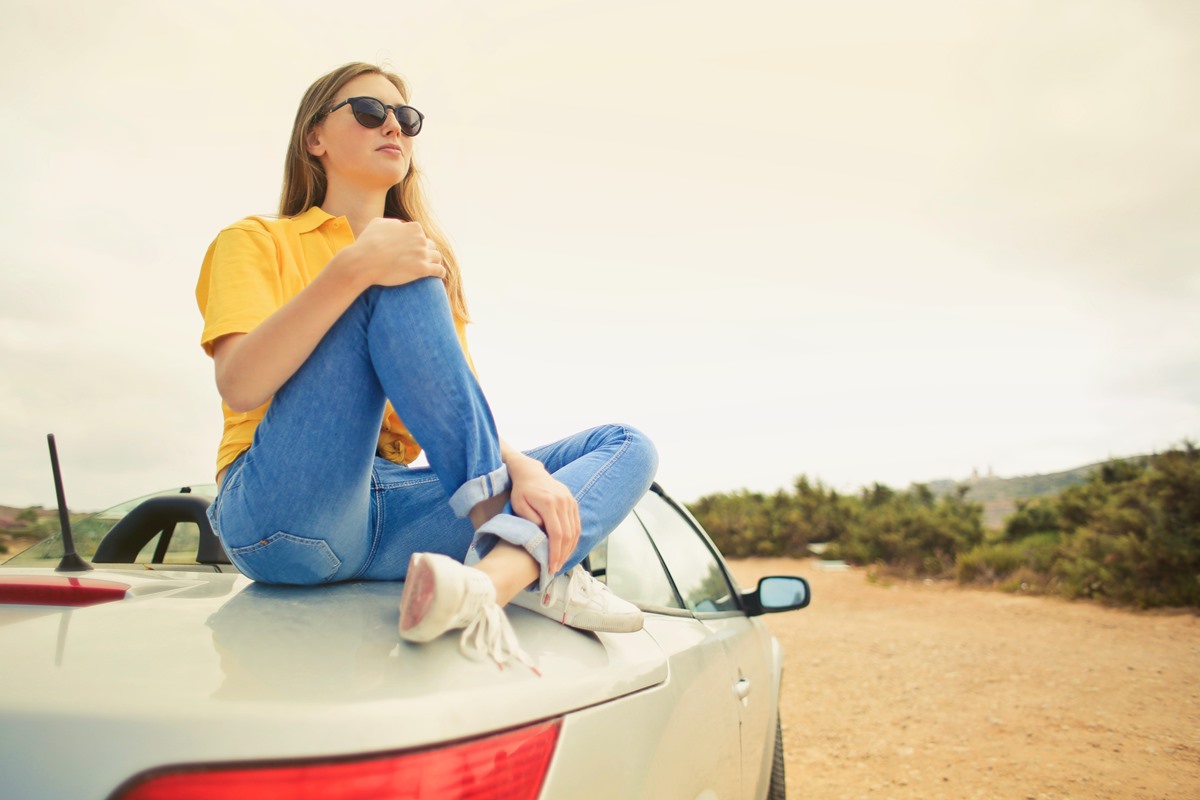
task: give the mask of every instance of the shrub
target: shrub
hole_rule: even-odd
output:
[[[1055,508],[1054,499],[1044,498],[1038,498],[1031,500],[1017,500],[1015,512],[1005,521],[1004,538],[1009,541],[1016,541],[1037,534],[1048,532],[1058,532],[1062,530],[1059,514]]]
[[[1102,469],[1081,494],[1068,498],[1063,518],[1075,521],[1088,512],[1063,541],[1062,552],[1050,572],[1061,580],[1060,591],[1068,597],[1087,597],[1141,607],[1200,605],[1200,455],[1191,444],[1153,457],[1141,466]]]
[[[1058,549],[1059,535],[1052,532],[1031,535],[1015,542],[1003,542],[981,545],[968,552],[960,554],[956,566],[956,575],[959,583],[977,583],[992,584],[1009,578],[1022,570],[1034,575],[1045,575],[1053,564]],[[1039,583],[1045,583],[1044,578]]]
[[[1101,466],[1086,483],[1068,487],[1056,497],[1020,502],[1001,533],[985,542],[981,505],[965,500],[966,489],[936,499],[927,486],[916,484],[902,492],[877,483],[853,496],[842,496],[801,476],[791,492],[781,491],[769,496],[748,492],[704,497],[691,509],[727,556],[804,556],[809,542],[830,542],[825,556],[861,565],[884,565],[888,571],[911,576],[954,576],[962,583],[998,584],[1013,591],[1042,591],[1138,606],[1200,606],[1200,453],[1189,443],[1156,456],[1110,462]]]

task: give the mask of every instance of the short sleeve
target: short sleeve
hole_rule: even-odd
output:
[[[197,302],[205,322],[200,343],[211,357],[213,341],[225,335],[250,332],[284,303],[277,245],[273,236],[248,219],[223,230],[211,244],[204,259],[196,289]]]

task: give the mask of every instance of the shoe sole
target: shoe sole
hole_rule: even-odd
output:
[[[436,637],[421,629],[431,607],[436,593],[436,577],[432,568],[424,558],[414,555],[410,563],[400,604],[400,635],[407,640],[422,642],[428,641]]]
[[[592,615],[585,613],[581,613],[570,619],[562,619],[562,624],[575,628],[594,632],[629,633],[641,630],[644,626],[644,617],[641,613],[636,616],[631,615],[624,617],[614,618],[603,615]]]
[[[614,616],[595,612],[581,612],[571,617],[556,614],[536,602],[523,602],[518,598],[511,602],[512,605],[531,611],[560,624],[582,630],[613,633],[629,633],[641,630],[644,626],[644,615],[640,612],[635,615]]]

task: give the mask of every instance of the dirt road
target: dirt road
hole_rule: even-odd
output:
[[[782,709],[790,798],[947,798],[1046,798],[1161,798],[1200,799],[1200,618],[1191,612],[1139,613],[1044,598],[1023,597],[939,584],[872,581],[865,570],[821,571],[816,561],[749,560],[730,563],[745,588],[767,574],[800,574],[810,579],[815,597],[809,609],[765,618],[786,651]]]

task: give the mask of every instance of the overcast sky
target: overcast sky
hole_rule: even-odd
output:
[[[3,0],[0,154],[7,200],[0,218],[0,503],[55,505],[43,435],[56,432],[71,507],[96,509],[167,486],[211,480],[221,418],[209,360],[200,349],[194,283],[205,248],[223,226],[245,215],[276,212],[285,144],[302,91],[319,75],[351,59],[381,63],[405,75],[427,120],[416,149],[435,211],[461,257],[472,313],[471,348],[504,437],[529,447],[602,421],[624,421],[648,431],[661,449],[660,482],[682,500],[743,487],[771,491],[804,474],[845,490],[868,484],[1056,471],[1107,458],[1164,449],[1200,433],[1200,4],[1185,0],[970,0],[486,2],[58,2]]]

